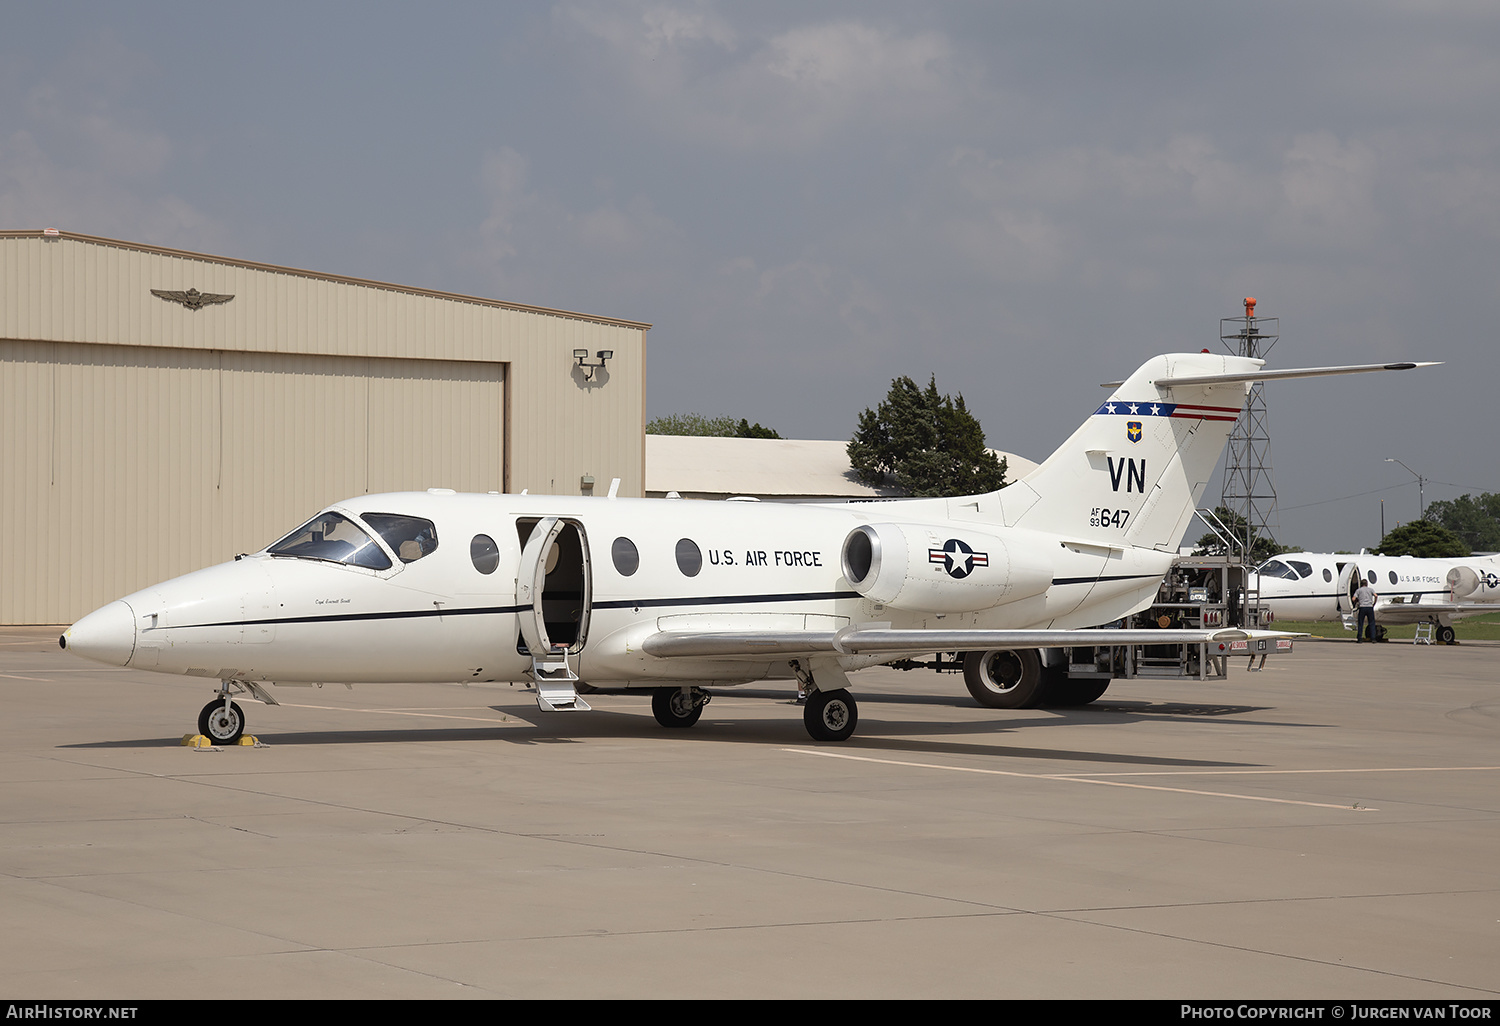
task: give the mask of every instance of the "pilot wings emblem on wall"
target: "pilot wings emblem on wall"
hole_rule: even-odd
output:
[[[179,303],[188,309],[196,311],[207,305],[213,305],[226,303],[234,298],[234,294],[221,294],[203,293],[193,287],[185,291],[150,289],[152,294],[162,299]]]

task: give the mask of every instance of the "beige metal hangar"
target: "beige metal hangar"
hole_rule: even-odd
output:
[[[603,495],[616,477],[620,495],[640,496],[644,488],[644,361],[648,324],[343,277],[51,230],[0,232],[0,624],[66,623],[131,590],[266,546],[326,504],[357,494],[442,487],[461,490]]]

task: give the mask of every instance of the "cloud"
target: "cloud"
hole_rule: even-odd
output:
[[[1281,199],[1273,227],[1280,240],[1296,245],[1348,249],[1369,246],[1383,223],[1374,201],[1377,161],[1371,147],[1359,141],[1344,142],[1328,131],[1298,135],[1283,155],[1279,180]]]
[[[530,159],[513,148],[504,147],[484,154],[478,176],[484,209],[469,249],[486,272],[488,284],[502,297],[623,316],[645,318],[639,307],[641,290],[662,288],[684,262],[682,231],[647,199],[638,195],[621,202],[611,199],[591,204],[570,204],[561,191],[533,184]],[[575,287],[579,291],[562,295],[559,285]]]
[[[131,86],[152,74],[153,62],[107,35],[84,40],[61,56],[42,78],[29,84],[19,102],[0,118],[0,224],[17,227],[56,227],[80,232],[188,248],[213,249],[228,245],[228,232],[219,221],[171,189],[166,182],[180,152],[167,131],[128,104]]]
[[[980,77],[942,32],[914,31],[853,19],[807,23],[768,33],[735,28],[711,6],[702,4],[597,5],[576,3],[559,7],[561,24],[602,45],[603,75],[635,96],[634,112],[655,131],[715,147],[733,149],[806,149],[826,143],[829,134],[894,128],[934,118],[948,118],[978,98]]]

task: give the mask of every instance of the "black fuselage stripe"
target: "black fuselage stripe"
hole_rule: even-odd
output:
[[[741,603],[766,603],[792,601],[824,601],[862,598],[856,591],[838,591],[834,592],[794,593],[751,595],[708,596],[687,598],[633,599],[594,602],[592,609],[620,609],[653,608],[678,605],[725,605]]]
[[[177,629],[302,624],[426,618],[471,615],[499,615],[520,613],[533,607],[518,605],[451,609],[430,609],[320,615],[163,626],[143,629],[143,632]],[[859,598],[858,592],[791,593],[778,594],[618,600],[592,603],[591,609],[622,609],[735,604],[826,600]]]
[[[520,605],[509,606],[405,610],[359,613],[332,614],[162,626],[143,629],[142,633],[174,629],[306,624],[430,618],[449,616],[502,615],[519,613],[532,607]],[[859,599],[861,595],[853,590],[805,593],[778,593],[751,595],[727,595],[611,600],[592,603],[591,610],[604,610],[703,606]],[[1054,579],[1053,585],[1093,584],[1101,582],[1152,579],[1157,575],[1137,574],[1110,576]]]
[[[524,606],[503,606],[456,609],[401,610],[365,613],[329,614],[310,616],[215,622],[198,624],[168,625],[143,629],[142,633],[153,631],[207,627],[232,627],[373,620],[382,619],[406,619],[447,616],[501,614],[519,612]]]
[[[1052,580],[1053,585],[1065,585],[1088,584],[1119,581],[1146,580],[1161,580],[1161,574],[1126,574],[1124,575],[1112,575],[1065,578],[1056,578]]]

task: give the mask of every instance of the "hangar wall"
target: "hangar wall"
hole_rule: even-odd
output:
[[[644,356],[646,325],[68,234],[2,232],[0,244],[0,623],[64,623],[137,588],[265,546],[326,504],[357,494],[426,488],[578,494],[583,475],[592,475],[602,495],[613,476],[622,478],[621,495],[641,495],[644,487]],[[591,381],[574,368],[573,348],[613,349],[616,357]],[[195,309],[152,295],[153,289],[234,295],[231,301]]]

